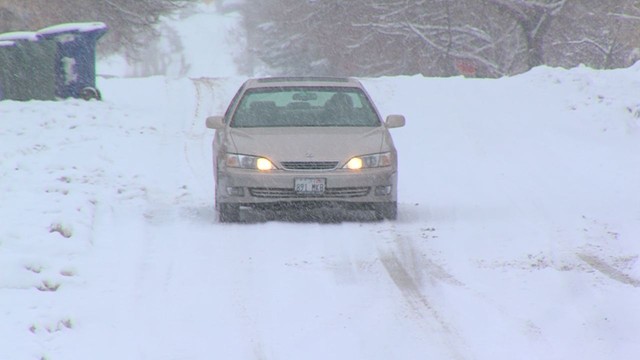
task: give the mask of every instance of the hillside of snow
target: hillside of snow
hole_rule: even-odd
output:
[[[383,114],[404,113],[408,126],[392,130],[399,154],[399,220],[378,222],[352,217],[338,223],[304,219],[265,221],[259,214],[247,213],[245,224],[219,224],[215,218],[211,150],[212,132],[204,127],[205,117],[221,113],[243,80],[231,67],[219,74],[170,75],[141,78],[100,77],[97,82],[105,101],[0,102],[0,360],[170,359],[470,359],[493,360],[529,359],[634,360],[640,352],[640,138],[640,66],[605,72],[582,68],[567,70],[541,67],[519,76],[494,80],[452,78],[394,77],[362,80]]]

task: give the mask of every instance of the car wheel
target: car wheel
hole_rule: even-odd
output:
[[[86,87],[79,91],[79,97],[87,101],[92,99],[101,100],[101,94],[99,90],[95,88],[91,87]]]
[[[389,202],[387,203],[376,204],[374,209],[375,213],[376,219],[381,220],[397,220],[397,202]]]
[[[218,205],[218,218],[220,222],[225,223],[232,223],[240,221],[240,206],[236,204],[222,203]]]

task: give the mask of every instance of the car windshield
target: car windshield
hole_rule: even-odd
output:
[[[229,125],[236,128],[259,127],[372,127],[381,126],[380,120],[363,91],[359,88],[329,87],[279,87],[275,88],[265,88],[249,89],[240,100]]]

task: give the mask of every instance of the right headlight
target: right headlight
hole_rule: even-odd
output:
[[[374,168],[391,166],[392,162],[392,157],[391,152],[386,152],[384,153],[373,154],[354,157],[347,162],[343,168],[353,170],[358,170],[366,168]]]
[[[276,168],[270,160],[266,158],[262,157],[253,156],[228,153],[230,154],[226,154],[226,166],[229,167],[236,168],[251,169],[263,171],[274,170]]]

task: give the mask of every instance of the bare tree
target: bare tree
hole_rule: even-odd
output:
[[[640,33],[640,4],[633,1],[607,0],[584,0],[569,3],[550,29],[546,60],[549,65],[571,67],[581,63],[596,68],[609,68],[629,66],[638,59],[638,37]]]
[[[281,73],[370,76],[419,73],[432,76],[446,76],[459,74],[494,77],[519,73],[539,65],[573,66],[582,63],[604,68],[627,66],[640,57],[640,3],[634,0],[343,0],[253,0],[240,8],[245,15],[251,53]]]
[[[544,64],[545,45],[544,40],[554,20],[561,12],[569,0],[486,0],[516,22],[522,33],[526,45],[525,54],[529,68]]]
[[[497,7],[487,6],[486,2],[455,0],[372,0],[342,1],[338,0],[312,1],[286,0],[262,0],[249,2],[243,7],[251,52],[277,70],[284,73],[328,74],[333,75],[374,75],[413,74],[418,73],[439,76],[456,75],[460,73],[459,65],[464,64],[482,76],[497,76],[526,70],[521,56],[523,44],[513,30],[516,25],[512,20],[502,20]]]
[[[160,16],[169,12],[180,6],[178,0],[28,0],[0,0],[0,32],[15,31],[34,31],[44,27],[60,23],[101,21],[109,26],[110,30],[107,36],[100,42],[102,51],[109,52],[120,50],[135,52],[136,48],[148,37],[156,34],[153,27],[158,21]]]
[[[477,74],[483,76],[498,76],[522,70],[522,58],[517,55],[523,46],[514,32],[515,22],[503,18],[495,7],[487,6],[485,2],[452,0],[406,1],[401,5],[379,1],[369,0],[372,8],[378,10],[373,21],[362,25],[368,27],[370,31],[387,36],[393,36],[397,42],[403,44],[403,48],[398,48],[396,53],[409,55],[405,69],[411,72],[440,76],[456,75],[460,73]]]

